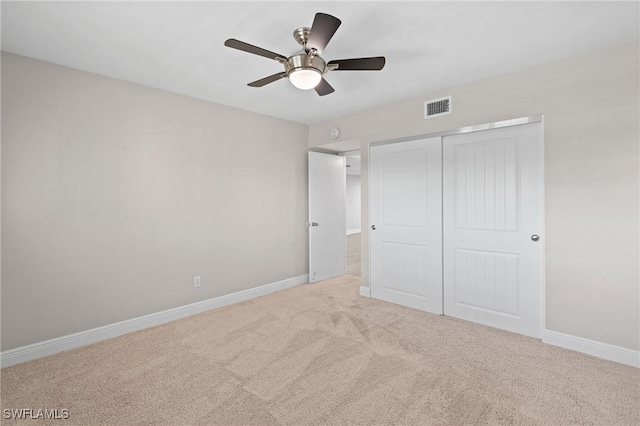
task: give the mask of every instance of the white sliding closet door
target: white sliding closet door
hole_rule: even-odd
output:
[[[541,122],[443,137],[444,294],[444,314],[535,337],[541,337],[543,284],[542,270],[542,206],[543,188],[542,127]]]
[[[371,251],[371,272],[370,281],[372,297],[438,314],[442,314],[442,226],[441,137],[371,147],[370,155],[371,227],[370,231]]]

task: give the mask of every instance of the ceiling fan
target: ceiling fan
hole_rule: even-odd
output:
[[[261,87],[287,77],[295,87],[304,90],[314,89],[321,96],[327,95],[334,92],[334,88],[324,79],[323,75],[330,71],[357,71],[364,70],[377,71],[382,69],[385,64],[385,57],[374,57],[334,60],[326,62],[320,55],[342,22],[337,18],[324,13],[316,13],[311,29],[307,27],[297,28],[293,33],[294,39],[302,46],[302,50],[297,51],[288,57],[235,39],[229,39],[224,42],[225,46],[251,53],[275,60],[284,66],[284,71],[247,84],[251,87]]]

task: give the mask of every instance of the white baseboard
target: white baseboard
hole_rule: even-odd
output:
[[[346,231],[346,235],[352,235],[350,234],[360,233],[361,231],[361,229],[359,228],[357,229],[351,229]]]
[[[580,352],[601,358],[631,366],[640,368],[640,351],[629,349],[601,342],[591,340],[550,330],[543,330],[543,342],[549,344]]]
[[[366,297],[370,297],[370,287],[361,286],[359,292],[360,296]]]
[[[268,284],[218,297],[127,320],[88,330],[9,350],[0,353],[0,364],[2,368],[72,349],[118,336],[162,324],[217,308],[262,296],[277,291],[293,287],[301,284],[308,283],[308,274]]]

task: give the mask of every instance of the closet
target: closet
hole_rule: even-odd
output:
[[[370,281],[372,297],[437,314],[447,315],[535,337],[541,337],[543,314],[543,138],[541,117],[531,117],[469,128],[412,140],[370,146]]]

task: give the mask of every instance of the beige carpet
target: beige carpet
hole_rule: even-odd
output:
[[[359,279],[347,276],[311,285],[305,285],[125,336],[2,370],[1,407],[6,408],[68,408],[70,418],[50,423],[94,425],[231,424],[256,425],[285,424],[372,424],[462,424],[639,425],[639,370],[548,345],[534,339],[446,317],[441,317],[358,296]],[[41,419],[24,424],[50,424]],[[2,424],[14,424],[3,419]]]
[[[347,274],[360,277],[361,275],[361,233],[356,233],[347,235],[347,251],[346,264]]]

